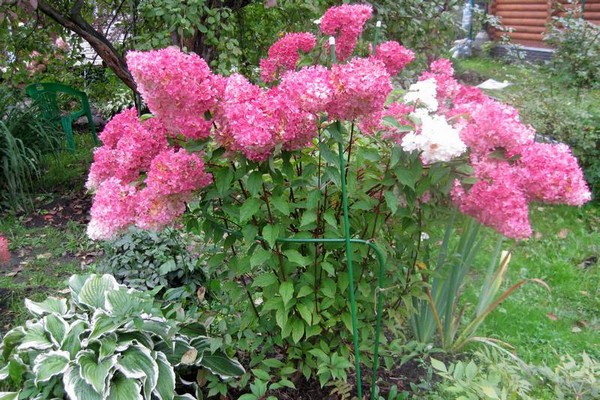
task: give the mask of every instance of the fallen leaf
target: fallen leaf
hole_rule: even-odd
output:
[[[576,321],[576,325],[580,326],[582,328],[586,328],[588,326],[588,322],[584,320],[578,320],[580,321]]]
[[[577,326],[573,326],[571,330],[571,332],[576,333],[578,333],[582,331],[582,329],[581,328]]]
[[[189,365],[193,364],[196,360],[198,354],[198,350],[194,348],[192,348],[184,353],[181,359],[181,363],[188,365]]]
[[[549,319],[553,321],[557,321],[559,318],[555,314],[550,312],[551,313],[547,313],[546,315]]]
[[[544,236],[539,232],[535,232],[534,237],[534,238],[538,240],[542,238]]]
[[[44,254],[40,254],[36,256],[36,259],[40,260],[41,259],[48,259],[52,257],[52,254],[50,253],[42,253]]]
[[[5,276],[12,277],[16,276],[17,274],[23,270],[23,267],[21,266],[19,266],[13,269],[9,272],[5,274]]]
[[[580,294],[585,296],[589,296],[589,293],[586,291],[579,291]]]
[[[204,302],[205,294],[206,289],[203,287],[199,287],[197,290],[197,297],[200,303]]]
[[[567,238],[568,234],[569,234],[569,230],[565,228],[564,228],[560,230],[558,234],[557,233],[558,238],[564,239]]]

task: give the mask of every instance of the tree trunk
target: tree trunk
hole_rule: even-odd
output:
[[[92,27],[81,15],[81,9],[84,3],[84,0],[78,0],[72,8],[68,15],[64,15],[43,0],[39,0],[37,6],[38,9],[61,25],[70,30],[88,42],[106,64],[128,87],[137,92],[136,84],[128,69],[125,61],[106,37]]]

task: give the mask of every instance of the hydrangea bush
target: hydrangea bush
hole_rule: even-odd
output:
[[[404,296],[419,292],[419,284],[403,266],[415,258],[425,222],[448,197],[461,212],[511,238],[524,239],[532,234],[527,210],[531,202],[583,204],[591,197],[577,162],[565,145],[535,143],[535,131],[521,122],[516,110],[456,81],[449,60],[436,60],[407,91],[393,90],[393,79],[415,55],[397,42],[371,43],[369,54],[353,55],[365,24],[373,12],[369,5],[345,5],[329,9],[320,21],[320,34],[290,32],[277,41],[260,64],[262,82],[252,82],[240,74],[214,75],[204,60],[173,48],[144,52],[128,52],[127,63],[153,116],[140,119],[134,110],[126,110],[112,119],[100,136],[104,144],[96,152],[86,187],[96,192],[87,234],[94,239],[111,239],[131,226],[156,230],[172,225],[182,226],[218,246],[219,251],[203,255],[212,271],[211,289],[222,292],[213,308],[224,314],[219,328],[236,338],[241,347],[264,355],[252,361],[256,380],[271,382],[270,388],[295,385],[289,378],[298,370],[307,378],[317,375],[323,385],[332,379],[346,379],[347,364],[337,360],[350,358],[347,344],[351,325],[345,298],[349,283],[341,245],[280,243],[279,238],[334,238],[343,236],[341,173],[348,179],[351,237],[374,241],[386,254],[385,284],[389,286],[387,314],[393,313]],[[355,248],[360,337],[372,337],[374,285],[373,253],[368,249]],[[339,158],[348,161],[346,171],[339,171]],[[342,155],[335,151],[335,144],[342,144]],[[277,362],[262,363],[277,354]],[[330,52],[335,41],[335,58]]]

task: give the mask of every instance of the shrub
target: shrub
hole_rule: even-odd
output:
[[[551,65],[551,71],[555,77],[577,87],[600,87],[600,27],[583,19],[581,15],[581,8],[577,4],[564,10],[565,14],[561,17],[552,17],[545,40],[556,49]]]
[[[132,290],[119,285],[111,275],[75,275],[70,278],[70,303],[66,299],[50,297],[41,302],[25,301],[26,306],[33,319],[7,333],[2,342],[2,355],[5,365],[0,371],[0,379],[8,380],[19,390],[13,393],[15,399],[39,399],[62,398],[91,400],[96,399],[177,399],[176,388],[179,383],[180,372],[187,368],[202,367],[224,378],[241,375],[244,371],[239,363],[231,359],[219,350],[212,353],[210,340],[203,325],[186,323],[165,317],[162,311],[156,307],[150,294]],[[188,390],[197,395],[193,387]]]

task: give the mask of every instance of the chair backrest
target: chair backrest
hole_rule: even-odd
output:
[[[60,119],[61,113],[58,102],[58,93],[65,93],[77,98],[81,101],[82,110],[72,111],[73,116],[82,116],[87,110],[89,113],[89,102],[86,94],[69,86],[58,83],[35,83],[26,87],[26,92],[33,100],[37,102],[42,112],[42,117],[49,120],[55,120]]]

